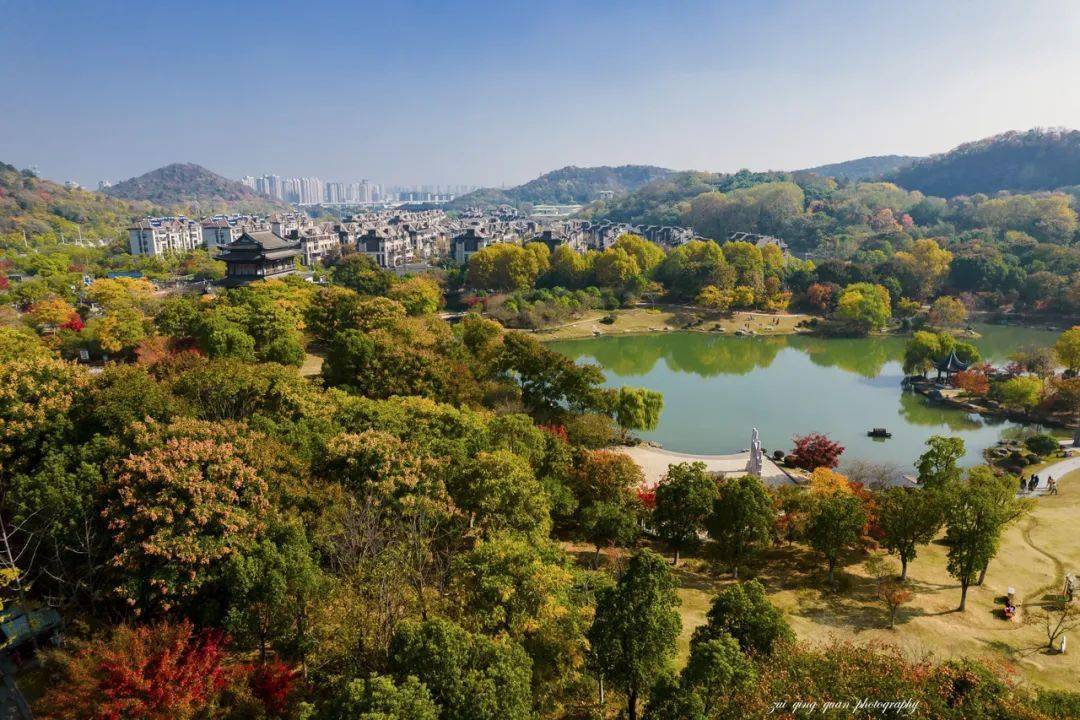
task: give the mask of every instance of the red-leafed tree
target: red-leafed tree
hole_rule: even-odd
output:
[[[821,313],[827,313],[832,309],[834,300],[836,295],[837,286],[830,283],[813,283],[806,290],[806,303],[816,310]]]
[[[989,380],[990,366],[985,364],[971,367],[967,370],[955,374],[952,378],[952,384],[956,387],[963,390],[969,394],[978,396],[985,395],[989,392],[990,386]]]
[[[839,464],[839,457],[844,451],[843,446],[829,439],[826,435],[819,433],[811,433],[804,436],[797,436],[793,438],[794,446],[792,453],[795,459],[795,466],[812,471],[819,467],[836,468]]]
[[[295,668],[280,660],[272,660],[250,669],[249,684],[254,694],[262,703],[269,714],[276,716],[284,715],[288,711],[296,685],[298,674]]]
[[[58,667],[60,679],[47,691],[38,708],[39,716],[55,720],[186,720],[206,716],[231,678],[232,672],[224,664],[224,636],[218,631],[197,631],[189,621],[177,624],[165,623],[139,627],[121,626],[106,640],[93,640],[71,653],[58,653],[52,656]]]

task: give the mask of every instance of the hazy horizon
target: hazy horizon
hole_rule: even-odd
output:
[[[194,1],[177,8],[128,2],[73,3],[0,0],[0,37],[7,51],[0,81],[7,107],[0,115],[0,161],[39,168],[42,176],[94,186],[99,179],[118,181],[172,162],[195,162],[230,178],[270,172],[346,181],[364,178],[388,184],[514,185],[563,166],[642,164],[714,171],[796,169],[872,155],[927,155],[1000,132],[1038,127],[1080,127],[1080,95],[1065,88],[1080,66],[1080,5],[1061,1],[954,3],[947,8],[925,1],[875,8],[852,2],[685,3],[677,11],[646,3],[457,3],[402,2],[393,5],[306,3],[300,8],[275,0],[245,7]]]

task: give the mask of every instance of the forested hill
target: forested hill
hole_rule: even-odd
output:
[[[854,181],[878,179],[885,175],[899,170],[921,159],[917,156],[897,155],[882,155],[865,157],[847,161],[808,168],[798,172],[809,172],[825,177],[831,177],[839,180]]]
[[[919,190],[928,195],[947,197],[980,193],[990,194],[1003,190],[1022,192],[1047,190],[1080,184],[1080,131],[1061,129],[1033,129],[1025,132],[1010,132],[962,145],[946,153],[932,156],[890,174],[890,180],[910,190]]]
[[[524,184],[505,190],[484,188],[457,198],[451,206],[458,208],[477,206],[485,207],[503,204],[518,205],[551,203],[555,204],[588,203],[598,198],[601,191],[613,191],[617,194],[627,193],[655,180],[672,174],[673,170],[645,165],[584,167],[570,166],[544,174]]]
[[[94,192],[68,187],[38,177],[29,171],[21,171],[11,165],[0,163],[0,236],[5,244],[22,244],[24,230],[29,243],[58,241],[63,233],[64,238],[104,239],[111,240],[119,237],[122,229],[135,217],[152,213],[156,210],[152,203],[116,199]]]
[[[223,177],[201,166],[191,163],[174,163],[119,183],[103,191],[109,196],[132,200],[145,200],[166,206],[191,206],[197,204],[200,212],[204,214],[222,211],[264,214],[289,209],[287,204],[258,193],[241,183]]]

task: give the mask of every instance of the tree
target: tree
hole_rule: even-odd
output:
[[[944,502],[946,530],[945,540],[948,545],[948,572],[961,583],[962,592],[959,611],[965,611],[968,588],[976,583],[997,551],[999,539],[1006,523],[1016,518],[1015,485],[1009,477],[995,477],[989,468],[976,468],[969,473],[968,483],[955,483],[948,491]]]
[[[19,469],[33,466],[45,445],[62,438],[71,428],[70,408],[76,397],[89,382],[87,372],[75,364],[45,357],[0,363],[0,479]]]
[[[588,505],[581,511],[579,521],[583,536],[596,547],[593,566],[598,568],[601,549],[606,546],[628,546],[638,537],[641,505],[636,502],[625,501],[623,502],[599,502]]]
[[[948,251],[941,248],[933,239],[926,238],[914,241],[910,252],[902,251],[895,254],[894,261],[912,276],[915,282],[911,290],[911,296],[922,299],[931,296],[948,274],[953,255]]]
[[[442,289],[433,278],[419,276],[403,280],[392,285],[387,293],[390,298],[401,303],[410,315],[422,315],[436,313],[441,306],[443,301]]]
[[[307,617],[322,580],[309,543],[302,529],[294,524],[279,523],[270,527],[268,532],[250,551],[230,557],[224,573],[231,605],[226,617],[226,624],[235,639],[252,643],[257,647],[261,661],[266,662],[268,646],[273,645],[282,654],[303,660],[308,649]]]
[[[1044,384],[1039,378],[1031,376],[1018,376],[991,385],[991,396],[1006,406],[1016,407],[1029,411],[1039,404],[1042,399]]]
[[[706,285],[698,294],[694,301],[699,306],[709,309],[725,313],[730,309],[734,301],[734,294],[730,291],[721,290],[713,285]]]
[[[918,491],[900,487],[891,487],[880,493],[878,522],[883,532],[882,545],[891,552],[897,555],[901,562],[901,580],[906,582],[908,563],[916,557],[918,546],[931,542],[940,530],[943,522],[940,497],[935,489],[928,487]]]
[[[689,660],[682,674],[683,684],[699,692],[703,700],[703,708],[707,716],[715,706],[736,691],[751,684],[757,678],[757,671],[751,659],[744,654],[738,642],[729,635],[721,633],[716,636],[692,642]]]
[[[615,397],[614,410],[615,419],[625,437],[628,430],[654,430],[658,424],[663,405],[663,395],[658,392],[644,388],[628,387],[619,387]]]
[[[932,436],[925,442],[929,449],[921,455],[915,466],[918,472],[918,481],[922,487],[927,489],[942,490],[959,481],[961,476],[961,472],[957,462],[965,455],[964,439],[955,437]]]
[[[395,683],[394,678],[373,674],[365,678],[350,681],[332,701],[331,708],[319,715],[320,720],[439,720],[439,709],[426,686],[414,676],[407,676],[401,683]]]
[[[826,434],[816,433],[811,433],[804,436],[795,436],[794,441],[794,448],[791,453],[795,458],[795,466],[812,471],[819,467],[834,468],[839,465],[839,457],[844,451],[844,447],[829,439]]]
[[[678,611],[677,582],[663,558],[648,550],[640,550],[633,555],[615,586],[603,589],[598,593],[594,621],[588,633],[592,653],[591,664],[601,682],[609,681],[626,694],[628,720],[638,720],[638,700],[661,673],[674,652],[675,641],[682,627]]]
[[[103,350],[112,353],[117,353],[133,350],[146,336],[146,319],[140,311],[132,307],[120,307],[93,323],[92,328],[94,336]]]
[[[957,327],[967,319],[967,309],[959,299],[951,296],[941,296],[932,303],[928,316],[929,323],[935,326],[948,328]]]
[[[680,552],[696,545],[710,515],[717,492],[716,482],[707,472],[704,463],[678,463],[668,467],[667,473],[656,489],[656,508],[652,516],[659,536],[674,549],[674,565],[678,564]]]
[[[43,716],[65,720],[112,720],[116,718],[139,718],[143,720],[193,720],[207,715],[230,680],[230,672],[225,665],[223,634],[213,631],[196,631],[190,622],[163,623],[138,627],[119,626],[108,639],[94,639],[72,651],[53,654],[60,680],[52,684],[39,704]]]
[[[691,653],[695,646],[726,637],[734,638],[743,652],[760,658],[772,654],[778,644],[794,640],[795,636],[782,612],[768,600],[763,586],[757,579],[725,586],[713,600],[704,624],[695,629],[691,641]]]
[[[268,504],[266,480],[241,458],[231,442],[174,437],[157,446],[124,459],[111,483],[110,498],[102,512],[116,548],[110,563],[118,574],[117,592],[139,613],[170,609],[178,600],[189,599],[212,578],[221,561],[246,548],[262,529]]]
[[[883,329],[891,318],[891,306],[888,291],[882,286],[864,282],[847,285],[840,295],[833,316],[847,331],[864,335],[872,331]]]
[[[532,719],[531,664],[529,657],[518,644],[508,639],[492,639],[482,635],[470,633],[449,620],[440,618],[421,622],[406,621],[399,625],[390,644],[389,665],[400,684],[412,675],[426,686],[435,702],[441,707],[441,720],[528,720]]]
[[[376,263],[364,253],[354,253],[342,258],[333,268],[332,273],[333,281],[362,295],[385,295],[391,286],[392,275],[378,267]]]
[[[862,504],[856,496],[844,494],[836,494],[820,498],[815,502],[808,521],[807,532],[808,539],[812,547],[825,555],[828,567],[828,583],[834,584],[834,570],[840,553],[845,549],[856,544],[866,523],[866,514]]]
[[[647,278],[651,277],[656,268],[665,258],[664,250],[658,245],[647,240],[639,235],[624,233],[617,238],[613,246],[628,253],[635,261],[642,275]]]
[[[627,287],[637,278],[641,277],[642,272],[633,256],[625,250],[614,246],[606,249],[596,258],[593,264],[594,275],[597,283],[600,287],[622,288]]]
[[[1027,616],[1025,622],[1041,625],[1047,639],[1047,650],[1052,652],[1058,649],[1059,640],[1067,633],[1080,628],[1080,605],[1063,597],[1058,596]]]
[[[1080,326],[1074,326],[1061,334],[1054,346],[1054,350],[1057,357],[1061,364],[1074,373],[1080,370]]]
[[[721,559],[731,567],[733,576],[737,579],[740,564],[758,548],[766,544],[771,540],[775,515],[771,498],[761,482],[753,476],[744,476],[739,478],[729,478],[720,484],[718,495],[714,501],[712,512],[707,521],[709,535],[715,542]]]
[[[532,287],[541,270],[541,259],[538,253],[519,246],[507,243],[499,243],[485,247],[469,258],[467,270],[468,286],[479,289],[489,289],[509,291],[524,290]]]
[[[496,530],[505,529],[528,533],[546,531],[550,522],[548,495],[531,468],[523,458],[504,449],[493,452],[479,452],[450,483],[451,494],[459,507],[470,513],[477,527],[486,533]]]

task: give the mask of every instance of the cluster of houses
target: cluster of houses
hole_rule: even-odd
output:
[[[293,272],[298,260],[309,267],[331,258],[347,247],[368,256],[380,267],[395,270],[418,269],[444,258],[460,265],[467,263],[470,257],[490,245],[505,243],[543,242],[552,251],[564,244],[579,252],[608,249],[621,235],[632,232],[669,249],[697,238],[691,228],[584,220],[527,218],[509,208],[492,212],[468,211],[453,217],[440,210],[405,211],[398,209],[360,214],[333,221],[317,221],[302,213],[286,213],[263,218],[245,215],[218,215],[199,222],[185,217],[147,218],[129,228],[129,244],[132,254],[154,256],[188,252],[203,248],[227,264],[226,286]],[[785,247],[779,239],[738,233],[739,238],[762,244],[775,241]]]

